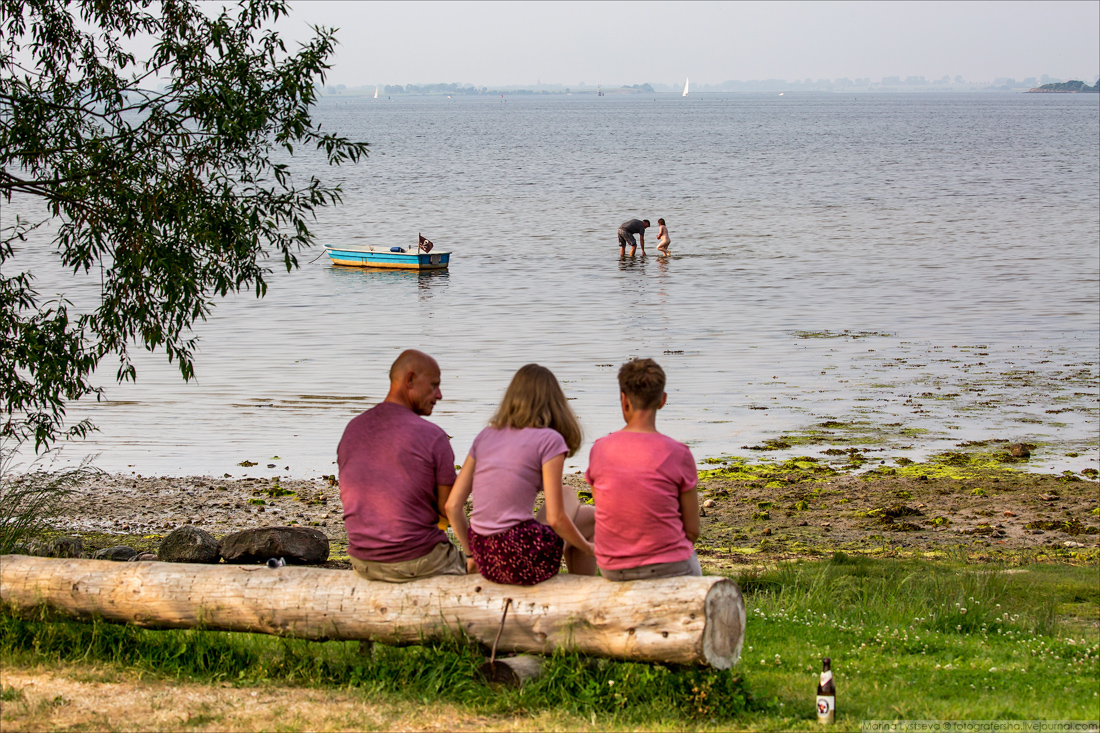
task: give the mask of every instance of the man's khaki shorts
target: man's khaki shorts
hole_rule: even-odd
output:
[[[390,563],[377,562],[351,557],[351,562],[354,569],[361,577],[370,580],[399,583],[441,575],[466,575],[466,564],[462,552],[450,542],[442,542],[424,556],[410,560]]]

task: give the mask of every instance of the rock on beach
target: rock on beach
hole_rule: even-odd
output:
[[[223,537],[219,544],[220,557],[228,563],[246,563],[265,562],[271,558],[284,557],[288,564],[317,564],[325,562],[329,558],[330,547],[329,540],[320,530],[304,527],[290,527],[280,526],[244,530]]]
[[[124,562],[128,561],[133,557],[138,554],[133,548],[123,545],[100,549],[94,552],[93,559],[97,559],[120,562]]]
[[[199,528],[188,525],[184,525],[167,535],[162,541],[158,549],[157,556],[161,561],[170,562],[201,563],[219,563],[218,541],[208,532]]]

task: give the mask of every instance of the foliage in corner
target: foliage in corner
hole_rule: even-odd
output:
[[[34,549],[33,544],[41,539],[42,532],[51,527],[51,521],[61,513],[71,498],[75,487],[97,472],[90,464],[90,459],[86,459],[78,467],[53,471],[44,467],[40,456],[27,470],[14,465],[16,451],[0,444],[0,555],[15,553],[26,554]]]
[[[340,190],[312,176],[298,181],[286,161],[298,145],[317,149],[331,166],[360,160],[368,146],[321,130],[310,114],[336,42],[333,30],[315,26],[313,39],[290,52],[270,25],[288,12],[283,0],[246,0],[212,18],[191,0],[0,0],[0,203],[37,200],[44,208],[43,221],[0,221],[0,395],[0,437],[34,440],[37,451],[64,437],[84,435],[92,426],[87,422],[65,426],[65,402],[101,392],[90,380],[103,357],[117,355],[119,381],[137,377],[127,349],[133,344],[151,351],[162,347],[186,380],[193,376],[194,322],[206,318],[218,297],[241,291],[266,292],[264,261],[278,257],[289,271],[298,265],[295,253],[313,242],[308,223],[316,208],[340,202]],[[30,273],[3,268],[30,231],[48,221],[61,265],[76,273],[102,268],[102,300],[95,310],[80,312],[64,299],[42,301]],[[156,42],[148,59],[137,59],[126,47],[147,36]]]

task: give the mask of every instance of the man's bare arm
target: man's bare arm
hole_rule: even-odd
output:
[[[468,574],[477,572],[477,567],[471,556],[471,548],[469,542],[469,527],[465,511],[465,505],[472,492],[472,477],[475,465],[475,459],[468,455],[465,461],[453,487],[448,487],[448,497],[446,501],[444,510],[456,537],[466,557],[466,566]]]
[[[437,501],[437,507],[440,517],[447,517],[446,506],[452,487],[451,485],[437,485],[436,487]]]

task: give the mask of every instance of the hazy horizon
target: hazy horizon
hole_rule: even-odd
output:
[[[574,2],[488,3],[484,2],[350,3],[324,1],[292,4],[290,15],[275,26],[290,40],[304,41],[311,33],[308,25],[335,26],[340,43],[325,84],[336,87],[454,83],[476,87],[579,86],[614,88],[639,84],[682,85],[688,76],[697,90],[731,81],[879,80],[890,78],[924,77],[929,83],[947,78],[953,83],[993,84],[999,79],[1053,78],[1094,83],[1100,70],[1100,3],[1091,2],[713,3],[686,2],[582,3]]]
[[[796,79],[728,80],[719,84],[709,84],[690,80],[691,93],[717,94],[738,92],[805,91],[911,91],[915,92],[971,90],[978,91],[1007,89],[1018,90],[1038,87],[1045,84],[1078,81],[1091,85],[1100,80],[1100,73],[1088,78],[1064,79],[1043,74],[1040,78],[1030,77],[1023,79],[997,77],[992,81],[975,81],[945,78],[938,80],[929,80],[924,77],[885,77],[881,79]],[[344,85],[327,85],[328,92],[363,92],[368,94],[377,89],[383,94],[391,93],[390,88],[400,86],[419,90],[431,87],[431,93],[444,93],[443,86],[457,87],[459,91],[472,90],[489,93],[527,90],[596,93],[598,89],[608,93],[630,90],[680,94],[688,80],[664,84],[657,82],[645,82],[623,85],[569,84],[538,81],[527,84],[495,85],[477,85],[461,82],[433,81],[410,82],[406,85],[376,84]]]

